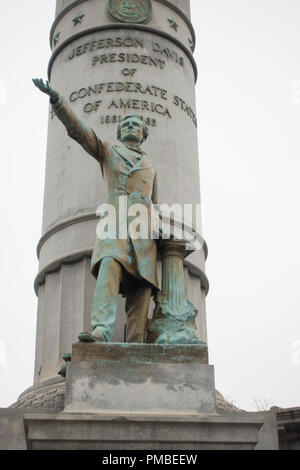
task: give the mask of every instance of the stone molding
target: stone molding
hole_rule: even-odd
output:
[[[43,284],[45,280],[47,274],[53,273],[59,270],[63,264],[71,264],[80,261],[84,258],[88,257],[89,259],[92,255],[93,247],[83,250],[76,250],[72,252],[64,254],[64,256],[52,261],[41,270],[36,277],[34,283],[34,289],[37,296],[38,296],[38,292],[39,286]],[[188,268],[189,272],[195,276],[200,278],[201,282],[201,287],[204,291],[206,297],[209,291],[209,282],[207,277],[205,273],[201,270],[193,263],[186,260],[185,259],[184,266]]]
[[[191,22],[189,18],[185,14],[185,13],[176,6],[167,0],[155,0],[156,2],[166,6],[172,10],[180,16],[186,24],[191,34],[194,46],[193,47],[193,51],[195,50],[196,42],[196,36],[195,31]],[[52,50],[52,48],[54,33],[57,25],[66,14],[75,7],[76,7],[89,0],[76,0],[62,10],[57,16],[51,28],[50,33],[50,46]]]
[[[118,29],[136,30],[151,33],[166,39],[172,42],[180,48],[186,55],[189,59],[191,63],[194,72],[195,78],[195,83],[197,82],[198,74],[198,68],[195,60],[191,51],[180,41],[175,38],[171,35],[161,30],[151,27],[145,26],[138,24],[113,23],[109,24],[86,29],[72,36],[67,39],[53,51],[53,52],[48,65],[48,76],[49,82],[51,79],[51,73],[53,64],[56,58],[63,49],[77,39],[97,32]]]
[[[40,239],[37,246],[37,256],[39,260],[41,250],[44,243],[54,234],[70,226],[87,221],[94,220],[98,220],[99,217],[97,217],[96,212],[90,212],[82,214],[72,217],[71,217],[60,222],[59,222],[46,231]]]
[[[70,226],[87,221],[93,220],[97,220],[100,218],[96,214],[96,212],[89,212],[81,214],[65,219],[49,228],[43,235],[40,239],[37,246],[37,256],[39,260],[41,250],[44,243],[54,234]],[[194,233],[196,233],[197,238],[200,242],[202,244],[205,257],[205,261],[208,256],[208,250],[207,243],[199,233],[197,233],[194,227],[191,227]]]

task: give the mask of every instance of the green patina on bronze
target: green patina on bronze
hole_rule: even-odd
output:
[[[85,16],[85,14],[77,14],[79,15],[75,15],[77,16],[72,20],[74,24],[74,26],[78,26],[77,25],[82,23],[82,21]]]
[[[109,0],[107,5],[107,9],[110,15],[116,20],[121,22],[130,23],[144,23],[149,21],[152,15],[152,5],[150,0]]]
[[[58,32],[54,37],[54,41],[52,42],[54,42],[54,46],[56,46],[57,42],[58,44],[60,34],[62,33]]]
[[[152,205],[157,203],[157,178],[151,162],[147,155],[141,149],[141,144],[148,138],[149,130],[137,115],[127,115],[118,126],[117,138],[121,141],[121,145],[112,145],[99,139],[93,130],[78,119],[63,98],[48,83],[44,84],[43,80],[34,80],[35,85],[43,92],[49,95],[54,111],[66,128],[69,136],[81,145],[87,153],[95,158],[99,164],[99,169],[102,173],[107,187],[107,196],[105,202],[115,208],[117,218],[119,222],[119,196],[127,196],[127,221],[128,227],[135,217],[128,215],[131,206],[137,204],[143,205],[148,222],[148,239],[132,239],[129,232],[126,238],[115,238],[97,239],[95,245],[92,258],[92,272],[97,280],[91,316],[91,332],[80,334],[80,341],[111,341],[112,339],[118,304],[118,293],[126,296],[126,312],[127,316],[126,341],[133,343],[144,343],[147,329],[147,316],[152,293],[158,292],[157,267],[157,240],[151,239],[151,226],[150,222]]]
[[[126,329],[126,343],[182,344],[203,344],[196,336],[195,321],[198,311],[185,297],[184,286],[183,259],[187,254],[184,242],[176,239],[160,240],[153,239],[151,231],[152,227],[151,222],[153,204],[158,204],[158,193],[157,176],[150,159],[141,149],[141,145],[149,137],[149,129],[137,115],[126,115],[119,124],[117,130],[117,138],[122,145],[113,145],[99,139],[94,131],[79,120],[61,95],[47,83],[40,79],[33,79],[34,83],[41,91],[49,96],[54,112],[65,127],[69,136],[82,146],[85,151],[97,161],[107,187],[107,195],[105,203],[114,208],[117,222],[117,233],[104,239],[97,237],[92,257],[91,266],[92,272],[97,280],[91,315],[91,331],[79,334],[79,340],[83,342],[111,342],[117,315],[119,292],[126,297],[125,311],[127,316]],[[130,216],[130,208],[139,203],[145,210],[140,213],[140,226],[146,226],[148,231],[145,237],[139,238],[132,237],[128,228],[136,216]],[[159,242],[163,267],[162,284],[162,291],[158,288],[157,269],[157,254]],[[148,326],[148,311],[152,295],[156,300],[156,307],[152,322]],[[120,196],[126,196],[125,220],[120,215]],[[121,236],[122,224],[121,219],[127,228],[125,237]],[[67,367],[63,366],[59,373],[64,376]],[[64,355],[65,363],[71,360],[70,355]]]
[[[66,377],[67,363],[72,361],[72,355],[71,353],[67,353],[63,355],[63,359],[65,362],[65,364],[61,366],[61,367],[58,372],[58,375],[62,376],[64,378]]]
[[[178,29],[179,26],[174,19],[168,19],[170,26],[170,28],[173,28],[177,33]]]
[[[179,345],[137,344],[115,343],[111,344],[98,342],[86,344],[78,343],[72,345],[72,362],[94,362],[99,360],[104,361],[130,363],[171,363],[189,363],[208,364],[208,349],[206,345]]]
[[[184,258],[189,254],[186,250],[186,245],[185,241],[173,239],[160,241],[160,249],[162,260],[162,291],[158,293],[155,300],[156,306],[154,311],[153,318],[148,328],[148,342],[159,344],[198,344],[206,347],[206,343],[201,342],[197,336],[195,320],[199,312],[193,304],[186,299],[184,285],[184,271],[183,266]]]

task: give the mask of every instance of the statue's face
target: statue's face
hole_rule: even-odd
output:
[[[141,121],[140,122],[137,118],[131,117],[133,118],[129,118],[123,122],[122,121],[121,128],[121,141],[124,142],[129,141],[133,141],[141,143],[143,140],[143,127]]]

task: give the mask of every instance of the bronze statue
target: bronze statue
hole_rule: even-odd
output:
[[[152,294],[158,290],[157,271],[157,241],[151,237],[149,232],[149,238],[132,239],[129,233],[126,239],[117,238],[113,239],[107,238],[103,240],[97,238],[92,257],[92,272],[97,280],[91,316],[91,331],[79,334],[79,340],[83,342],[108,342],[112,340],[118,305],[118,294],[121,293],[126,296],[126,312],[127,316],[126,333],[126,343],[145,343],[148,310]],[[112,145],[99,139],[94,131],[77,118],[62,96],[50,86],[48,82],[44,83],[42,79],[33,79],[34,84],[44,93],[50,96],[52,107],[57,116],[67,129],[68,135],[81,145],[87,153],[96,159],[99,163],[103,177],[107,187],[107,195],[106,202],[114,207],[118,216],[119,196],[127,196],[128,210],[134,204],[142,204],[147,210],[147,215],[150,221],[152,204],[157,204],[157,177],[152,165],[146,154],[141,149],[141,145],[147,138],[149,134],[148,128],[137,115],[126,115],[118,126],[118,139],[122,145]]]

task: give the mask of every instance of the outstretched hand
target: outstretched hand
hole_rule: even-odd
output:
[[[47,80],[45,84],[43,80],[44,79],[33,79],[33,82],[38,89],[44,93],[50,96],[51,102],[54,103],[58,101],[59,97],[59,93],[51,87],[48,81]]]

